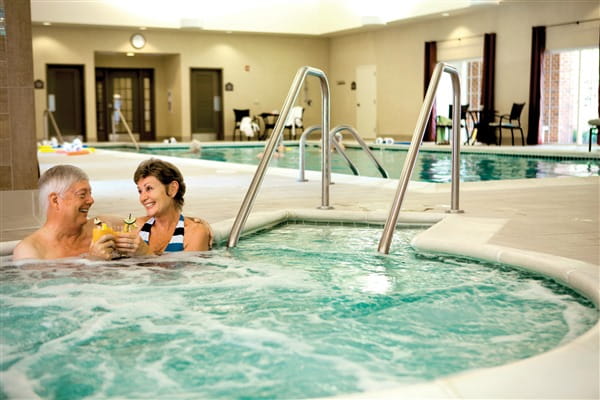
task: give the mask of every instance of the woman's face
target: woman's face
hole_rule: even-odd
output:
[[[139,195],[139,200],[143,207],[145,208],[147,216],[154,217],[162,214],[175,207],[175,202],[173,199],[176,193],[177,188],[173,188],[168,185],[164,185],[155,176],[147,176],[149,177],[142,178],[137,182],[137,186]]]

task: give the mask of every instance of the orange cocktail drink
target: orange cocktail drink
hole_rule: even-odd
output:
[[[101,223],[103,224],[96,226],[93,230],[93,234],[92,241],[94,242],[98,241],[101,237],[107,234],[116,234],[116,232],[109,226],[105,223]]]

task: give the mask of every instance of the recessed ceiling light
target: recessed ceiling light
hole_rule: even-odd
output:
[[[43,22],[43,25],[46,26],[51,26],[52,25],[51,22]]]
[[[448,17],[450,14],[446,12],[441,15],[444,17]]]
[[[127,51],[126,56],[131,57],[135,56],[135,53],[133,52],[128,52]]]
[[[147,27],[139,27],[139,29],[143,31],[143,30],[147,30]]]

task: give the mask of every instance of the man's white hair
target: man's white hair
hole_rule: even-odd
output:
[[[52,193],[56,193],[62,197],[72,184],[84,180],[89,181],[88,175],[84,171],[77,167],[70,165],[56,165],[43,173],[38,182],[39,192],[39,198],[40,208],[42,215],[46,215],[48,206],[48,196]]]

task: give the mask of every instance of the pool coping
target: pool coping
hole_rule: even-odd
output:
[[[337,399],[364,399],[433,398],[441,399],[488,398],[586,398],[597,399],[600,394],[598,379],[600,368],[599,354],[600,340],[600,320],[591,329],[566,344],[532,357],[495,367],[471,370],[423,383],[396,387],[383,390],[329,397]],[[600,272],[596,265],[563,257],[491,244],[487,242],[507,221],[501,218],[471,217],[459,214],[440,214],[409,212],[400,214],[398,224],[408,224],[431,225],[428,229],[416,236],[410,244],[418,250],[430,253],[446,254],[505,264],[552,278],[584,295],[598,307],[600,303]],[[368,224],[384,224],[387,214],[380,212],[367,212],[303,209],[288,209],[269,212],[257,212],[248,217],[243,234],[249,233],[285,222],[298,220]],[[212,224],[216,241],[223,242],[228,236],[233,219]]]
[[[590,152],[577,151],[577,148],[552,147],[552,145],[524,146],[509,146],[461,145],[460,149],[461,153],[470,154],[487,154],[511,157],[531,157],[538,158],[576,160],[600,160],[600,151],[596,148]],[[267,143],[263,141],[231,142],[201,142],[201,145],[209,147],[264,147]],[[140,147],[154,149],[158,148],[163,149],[182,149],[189,148],[191,142],[162,143],[152,142],[141,142]],[[113,150],[120,147],[136,147],[130,142],[102,142],[98,143],[89,143],[89,146],[104,150]],[[431,152],[450,153],[452,150],[450,145],[441,145],[428,142],[423,142],[420,148],[421,152]],[[367,143],[370,148],[374,150],[384,149],[405,151],[409,149],[409,144],[385,144]],[[362,147],[355,141],[344,141],[346,147],[358,148]],[[319,146],[321,141],[308,139],[307,144],[313,146]],[[298,146],[298,141],[284,140],[284,144],[290,146]],[[578,147],[587,148],[587,145]]]

